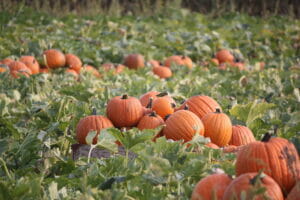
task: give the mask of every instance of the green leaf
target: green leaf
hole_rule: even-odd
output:
[[[90,131],[86,137],[85,139],[87,144],[90,145],[93,143],[93,140],[97,134],[97,131]]]

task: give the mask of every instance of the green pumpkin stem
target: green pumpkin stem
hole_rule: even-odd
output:
[[[153,104],[153,97],[151,97],[150,96],[149,101],[146,107],[147,108],[151,109]]]
[[[128,99],[128,94],[124,94],[121,98],[122,99]]]
[[[168,95],[168,92],[162,92],[156,95],[158,97],[163,97]]]
[[[216,113],[221,113],[221,109],[220,108],[216,108]]]
[[[157,117],[157,115],[155,111],[153,111],[148,115],[152,117]]]
[[[97,115],[97,111],[96,108],[93,108],[92,111],[92,115]]]
[[[263,142],[267,142],[271,139],[272,135],[269,133],[265,133],[261,141]]]

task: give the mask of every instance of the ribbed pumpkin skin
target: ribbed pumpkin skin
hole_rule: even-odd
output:
[[[231,139],[232,133],[232,126],[230,118],[225,114],[223,113],[209,113],[202,118],[202,121],[205,128],[205,137],[209,137],[213,143],[214,143],[220,147],[222,147],[228,144]]]
[[[226,174],[212,174],[200,180],[196,185],[193,191],[192,195],[191,200],[210,200],[214,199],[215,196],[217,198],[214,200],[222,200],[225,190],[231,182],[233,180]]]
[[[289,193],[286,199],[287,200],[299,200],[300,198],[300,180],[298,180],[298,181],[293,188]]]
[[[111,121],[107,118],[103,116],[99,115],[92,115],[81,119],[77,125],[76,130],[76,137],[77,141],[81,144],[86,144],[85,137],[86,139],[86,137],[90,131],[97,131],[97,134],[93,140],[93,144],[96,144],[97,142],[97,137],[101,130],[105,128],[109,128],[114,126],[113,125]]]
[[[146,107],[148,105],[149,101],[149,100],[152,96],[153,100],[157,98],[156,95],[160,93],[161,92],[154,91],[150,91],[144,94],[140,97],[140,101],[142,105],[142,106]]]
[[[148,114],[142,117],[137,126],[137,128],[141,130],[148,129],[154,129],[158,127],[159,126],[164,124],[164,120],[158,115],[155,115],[155,116],[151,113],[149,114]]]
[[[261,187],[265,187],[266,191],[258,196],[253,197],[250,193],[252,192],[250,191],[255,189],[253,185],[251,183],[251,179],[252,179],[258,174],[256,173],[245,173],[233,180],[230,184],[225,191],[223,198],[223,200],[240,200],[242,191],[245,191],[246,195],[246,200],[262,200],[267,199],[263,197],[268,195],[269,199],[276,200],[284,200],[284,198],[281,190],[278,184],[270,177],[266,175],[262,178],[260,178],[261,183]]]
[[[232,135],[231,139],[229,143],[231,145],[239,146],[248,144],[252,142],[256,141],[256,140],[252,132],[248,127],[239,125],[236,125],[232,126]]]
[[[34,57],[35,56],[23,56],[20,58],[20,62],[24,63],[31,71],[33,75],[34,74],[40,73],[39,72],[40,67],[38,62],[37,61]]]
[[[164,119],[166,116],[167,115],[172,114],[174,111],[174,109],[168,98],[164,97],[159,97],[154,100],[153,99],[152,110],[154,111]]]
[[[66,63],[66,59],[64,54],[60,51],[55,49],[49,49],[44,52],[45,64],[46,62],[47,67],[51,68],[55,68],[64,67]]]
[[[204,128],[202,123],[200,119],[193,113],[187,110],[179,110],[171,115],[165,122],[166,125],[163,130],[163,133],[167,139],[180,140],[184,139],[184,142],[187,142],[191,140],[198,130],[200,135],[204,135]]]
[[[198,96],[195,96],[191,97],[182,104],[179,109],[184,109],[185,105],[188,105],[190,111],[194,113],[201,119],[207,114],[213,112],[215,112],[216,108],[222,109],[221,108],[221,107],[215,100],[208,96],[196,95]]]
[[[126,56],[124,60],[124,65],[131,69],[136,69],[145,67],[144,66],[144,57],[142,55],[138,54],[129,54],[131,55]]]
[[[170,68],[162,66],[156,66],[152,68],[153,73],[159,77],[159,78],[163,79],[168,78],[172,76],[172,70],[171,72]]]
[[[266,142],[257,141],[249,144],[240,149],[237,156],[236,167],[236,173],[238,176],[244,173],[253,172],[257,172],[262,169],[266,175],[267,174],[273,178],[279,185],[282,189],[285,194],[289,192],[296,183],[296,177],[299,177],[300,173],[300,163],[297,151],[292,143],[285,139],[276,137],[278,138],[272,138]]]
[[[74,70],[78,73],[80,73],[80,71],[82,66],[82,62],[79,57],[73,54],[69,53],[65,55],[66,63],[66,65],[70,68]]]
[[[126,99],[122,99],[123,97],[122,96],[118,96],[113,98],[108,102],[106,112],[109,119],[111,120],[115,127],[121,128],[122,127],[132,127],[136,125],[142,117],[144,113],[144,111],[142,106],[140,102],[137,98],[128,96],[128,98]]]

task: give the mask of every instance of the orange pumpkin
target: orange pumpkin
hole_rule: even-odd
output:
[[[159,78],[163,79],[168,78],[172,76],[172,70],[171,72],[170,68],[162,66],[156,66],[152,68],[153,73],[159,77]]]
[[[236,173],[238,176],[245,173],[252,172],[257,172],[261,170],[265,173],[273,178],[279,185],[282,189],[286,195],[294,186],[298,177],[300,177],[300,163],[298,154],[296,149],[294,145],[286,139],[277,137],[271,138],[270,134],[266,134],[262,140],[250,143],[239,150],[237,157],[236,166]]]
[[[246,173],[241,175],[232,181],[226,189],[224,193],[223,200],[230,200],[235,199],[239,200],[243,199],[248,200],[261,200],[265,199],[280,200],[284,200],[284,198],[281,190],[278,184],[269,176],[264,174],[250,173]],[[256,191],[260,188],[262,188],[263,187],[267,190],[261,194],[256,195]],[[244,196],[244,198],[241,197]]]
[[[212,142],[221,147],[222,147],[228,144],[231,139],[232,135],[232,126],[230,118],[226,115],[227,114],[222,113],[220,109],[216,109],[216,112],[206,114],[202,119],[205,129],[205,137],[209,137],[210,138]]]
[[[212,98],[208,96],[199,95],[191,97],[182,104],[177,110],[184,109],[185,105],[188,105],[190,111],[194,113],[201,119],[207,114],[215,111],[217,107],[218,108],[221,109],[221,106]]]
[[[96,77],[101,77],[101,75],[96,68],[90,65],[84,65],[82,69],[82,71],[86,72],[91,73]]]
[[[237,69],[241,70],[245,70],[245,64],[242,62],[233,62],[229,64],[233,67],[239,68]]]
[[[193,136],[198,133],[201,135],[204,135],[204,128],[202,123],[200,119],[193,113],[187,110],[180,110],[170,115],[165,122],[166,125],[163,130],[163,133],[167,139],[180,140],[184,140],[184,142],[188,142],[188,141],[192,140]]]
[[[79,74],[82,67],[82,62],[79,57],[73,54],[69,53],[67,54],[65,54],[66,63],[66,67],[67,66],[71,69],[76,71]]]
[[[144,57],[142,55],[138,54],[131,54],[127,56],[124,59],[124,65],[131,69],[136,69],[145,67],[144,66]]]
[[[289,193],[286,199],[287,200],[299,200],[300,194],[300,178],[293,188]]]
[[[227,175],[228,174],[221,173],[219,174],[213,174],[206,177],[200,180],[196,185],[193,191],[192,195],[191,200],[209,200],[213,199],[218,200],[222,200],[225,191],[229,184],[232,182],[232,178]]]
[[[14,62],[14,60],[10,58],[6,58],[0,61],[0,63],[1,63],[8,66],[11,62]]]
[[[9,68],[9,67],[0,63],[0,73],[2,73],[8,70]]]
[[[40,73],[49,73],[50,72],[49,68],[45,67],[40,67],[39,72]]]
[[[120,64],[109,63],[105,63],[101,66],[104,70],[105,71],[115,70],[113,72],[113,74],[118,74],[122,72],[123,72],[123,71],[125,67],[124,65]]]
[[[155,95],[160,94],[160,92],[154,91],[150,91],[144,94],[140,97],[140,101],[142,105],[142,106],[146,107],[149,103],[151,97],[153,100],[157,98],[157,96]]]
[[[102,129],[113,127],[113,125],[111,121],[107,118],[103,116],[99,115],[92,115],[81,119],[77,125],[76,130],[76,137],[77,141],[81,144],[86,144],[86,137],[90,131],[97,131],[97,133],[95,137],[93,139],[93,144],[96,144],[97,142],[97,137]]]
[[[218,64],[219,66],[219,60],[216,58],[212,58],[211,60],[211,64],[212,63],[217,66]]]
[[[72,69],[68,68],[64,71],[68,74],[72,74],[70,75],[74,76],[75,79],[78,79],[79,77],[78,73],[76,73],[78,72]]]
[[[207,147],[209,147],[213,149],[219,149],[219,146],[211,142],[208,143],[204,145]]]
[[[22,56],[19,61],[21,61],[23,63],[31,70],[32,74],[36,74],[40,72],[39,71],[40,67],[38,62],[37,61],[34,56]]]
[[[155,60],[151,60],[147,62],[153,67],[158,67],[162,65],[159,61]]]
[[[170,67],[174,64],[176,65],[180,65],[185,66],[191,69],[193,67],[193,63],[191,59],[187,56],[184,56],[174,55],[169,57],[165,60],[164,65],[164,66],[169,67]]]
[[[55,68],[64,67],[66,63],[66,59],[64,54],[60,51],[55,49],[51,49],[44,51],[43,55],[44,57],[44,61],[47,67],[50,68]]]
[[[231,63],[234,61],[234,57],[229,50],[224,49],[219,51],[218,51],[216,55],[216,57],[221,65],[221,63],[224,63],[226,62]]]
[[[23,63],[19,61],[15,61],[11,62],[8,66],[10,69],[10,74],[15,78],[19,78],[19,75],[22,74],[28,77],[32,74],[31,70]]]
[[[164,119],[167,115],[172,114],[174,111],[174,104],[170,103],[170,100],[164,97],[159,97],[155,99],[154,98],[152,105],[152,110],[154,111]]]
[[[137,128],[141,130],[146,129],[154,129],[164,124],[164,120],[158,115],[157,115],[154,111],[149,114],[142,117],[137,126]]]
[[[143,116],[144,112],[143,107],[140,102],[137,98],[128,96],[129,95],[124,94],[123,96],[118,96],[113,98],[108,102],[106,112],[108,117],[116,127],[120,128],[125,127],[132,127],[136,125],[140,120]]]
[[[256,140],[252,132],[248,127],[239,125],[235,125],[233,126],[232,127],[232,137],[229,143],[231,145],[239,146],[248,144],[252,142],[256,141]]]

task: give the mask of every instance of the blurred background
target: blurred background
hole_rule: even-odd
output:
[[[218,16],[230,12],[240,12],[258,16],[283,15],[287,15],[299,18],[300,14],[300,0],[0,0],[0,11],[12,11],[21,6],[31,7],[40,11],[51,13],[57,15],[63,15],[70,12],[75,14],[82,15],[90,14],[89,15],[102,13],[105,14],[118,16],[127,14],[136,15],[153,15],[163,13],[170,9],[186,8],[187,9],[196,12]]]

